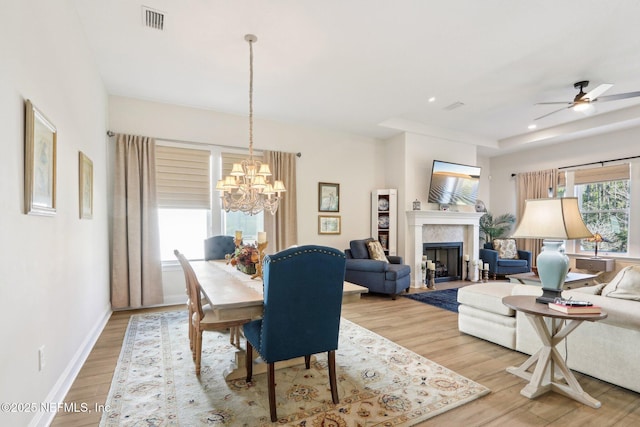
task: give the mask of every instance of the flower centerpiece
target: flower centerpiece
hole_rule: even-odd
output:
[[[231,265],[235,265],[237,269],[247,274],[254,274],[256,271],[256,264],[259,260],[259,256],[257,247],[250,244],[246,245],[242,245],[237,246],[235,252],[232,257],[230,261]]]

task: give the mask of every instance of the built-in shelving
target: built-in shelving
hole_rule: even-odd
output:
[[[371,233],[372,237],[380,242],[387,255],[397,255],[397,189],[379,189],[373,191],[371,195]]]

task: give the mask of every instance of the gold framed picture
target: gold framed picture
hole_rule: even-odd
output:
[[[80,219],[91,219],[93,214],[93,161],[81,151],[79,153],[79,215]]]
[[[318,211],[323,212],[339,212],[340,188],[340,184],[334,183],[329,183],[319,182],[318,189]]]
[[[341,234],[341,216],[323,215],[319,215],[318,220],[318,234]]]
[[[56,159],[57,129],[28,99],[25,104],[25,187],[24,191],[25,201],[25,214],[52,216],[56,214]]]

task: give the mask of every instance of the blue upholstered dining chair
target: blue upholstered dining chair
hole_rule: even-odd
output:
[[[236,248],[234,238],[233,236],[220,235],[207,238],[204,242],[204,260],[216,260],[225,259],[225,255],[234,253]]]
[[[263,266],[264,288],[264,305],[263,318],[246,323],[243,328],[247,343],[247,382],[251,382],[253,361],[253,347],[257,350],[264,362],[268,364],[268,382],[270,414],[273,422],[277,421],[275,395],[275,362],[282,361],[304,356],[307,370],[309,369],[311,355],[328,351],[328,367],[332,399],[335,404],[339,403],[335,370],[335,351],[338,347],[338,340],[344,278],[345,274],[345,254],[334,248],[312,245],[291,248],[265,257]]]

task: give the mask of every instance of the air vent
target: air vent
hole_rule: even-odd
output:
[[[142,13],[143,25],[150,28],[160,30],[162,31],[164,27],[164,23],[165,13],[161,11],[152,9],[146,6],[142,6]]]
[[[465,104],[459,101],[454,103],[453,103],[443,108],[445,110],[450,111],[460,107],[464,106]]]

